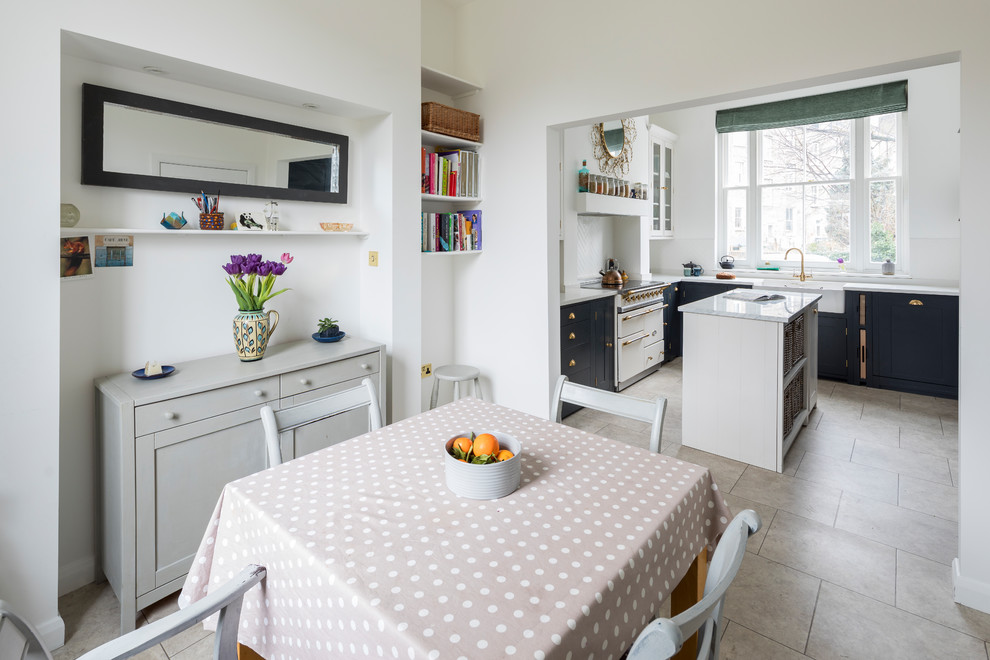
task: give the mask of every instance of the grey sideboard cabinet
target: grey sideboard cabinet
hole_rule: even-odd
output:
[[[163,379],[139,380],[125,373],[96,380],[101,503],[102,568],[121,604],[121,633],[135,629],[137,612],[181,588],[225,483],[267,468],[267,455],[259,409],[268,403],[277,410],[357,385],[367,376],[375,383],[381,409],[385,414],[385,346],[363,339],[349,337],[332,344],[308,340],[271,346],[261,361],[241,363],[235,353],[175,364],[175,373]],[[282,455],[288,460],[369,431],[367,411],[353,410],[282,435]]]

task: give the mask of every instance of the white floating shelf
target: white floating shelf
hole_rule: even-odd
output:
[[[483,143],[421,129],[421,140],[422,144],[432,146],[457,147],[473,150],[477,150],[483,147]]]
[[[466,96],[481,90],[482,86],[466,80],[440,71],[427,66],[421,66],[421,86],[454,98]]]
[[[61,227],[61,236],[68,236],[98,234],[120,234],[143,235],[197,236],[201,237],[210,236],[229,236],[329,236],[366,238],[371,234],[358,230],[354,230],[346,232],[318,231],[307,230],[301,231],[284,230],[274,231],[221,230],[205,230],[184,228],[179,230],[170,230],[162,228],[127,228],[85,227],[78,226],[74,227]]]
[[[422,255],[427,256],[448,256],[469,255],[473,255],[480,254],[483,250],[470,250],[439,252],[421,252]]]
[[[580,215],[601,216],[651,216],[650,200],[619,197],[589,193],[577,193],[576,206],[576,213]]]
[[[479,197],[470,197],[452,196],[428,194],[423,193],[422,196],[423,201],[441,202],[474,203],[480,203],[483,199]]]

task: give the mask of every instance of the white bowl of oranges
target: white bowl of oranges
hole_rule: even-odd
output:
[[[449,489],[459,496],[477,500],[496,499],[509,495],[519,487],[521,477],[520,460],[521,444],[512,436],[502,432],[461,432],[446,441],[444,451],[446,482]]]

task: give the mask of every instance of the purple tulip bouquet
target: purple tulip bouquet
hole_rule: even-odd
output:
[[[294,260],[290,253],[282,253],[280,261],[263,261],[260,254],[231,255],[230,262],[221,267],[228,275],[227,281],[236,298],[240,312],[261,311],[266,301],[288,290],[284,288],[273,292],[276,278],[286,272],[288,264]]]

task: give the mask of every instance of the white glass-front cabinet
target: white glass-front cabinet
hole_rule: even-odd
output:
[[[672,208],[673,195],[672,172],[674,157],[674,146],[678,136],[658,126],[650,126],[651,167],[650,180],[652,205],[650,239],[672,238],[674,231]]]

